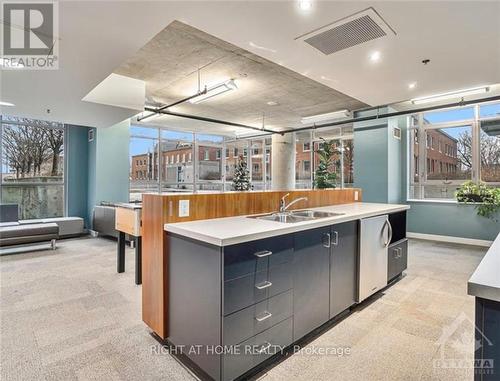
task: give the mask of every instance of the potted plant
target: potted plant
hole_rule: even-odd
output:
[[[315,172],[314,187],[318,189],[336,188],[336,183],[337,175],[332,169],[336,163],[336,156],[340,153],[335,147],[335,143],[333,140],[327,141],[325,139],[321,139],[324,140],[319,149],[315,152],[319,155],[319,162],[318,167]]]
[[[484,183],[477,184],[471,181],[467,181],[460,187],[456,193],[456,198],[459,203],[470,204],[474,204],[478,215],[495,220],[496,221],[495,215],[500,209],[500,188],[487,187]]]

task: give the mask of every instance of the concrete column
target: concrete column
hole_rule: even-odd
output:
[[[288,133],[283,135],[275,134],[272,135],[272,190],[291,190],[295,189],[295,161],[296,157],[295,140],[295,133]]]

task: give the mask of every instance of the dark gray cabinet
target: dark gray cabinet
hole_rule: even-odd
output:
[[[294,272],[293,281],[294,303],[294,340],[297,340],[329,320],[329,274],[331,226],[300,232],[294,234]]]
[[[169,329],[169,340],[172,344],[186,347],[201,346],[199,353],[186,354],[200,369],[215,380],[231,380],[241,376],[281,349],[300,339],[355,304],[358,282],[359,238],[359,221],[352,221],[294,233],[222,247],[215,246],[169,233],[168,291]],[[388,263],[390,274],[399,273],[406,267],[406,241],[394,243],[394,259]],[[238,349],[239,353],[232,352],[221,354],[212,350],[218,346]],[[249,353],[246,348],[254,348]]]
[[[388,283],[393,279],[400,275],[407,267],[408,240],[406,238],[392,244],[388,248],[388,264],[387,279]]]
[[[355,304],[357,288],[357,270],[358,248],[358,221],[353,221],[332,226],[331,238],[330,273],[330,318],[332,318]]]

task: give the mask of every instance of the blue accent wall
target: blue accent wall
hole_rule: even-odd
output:
[[[473,205],[465,205],[453,203],[406,202],[412,207],[408,213],[408,231],[419,233],[449,236],[485,240],[493,241],[500,231],[500,212],[497,216],[497,221],[478,216]]]
[[[401,140],[394,138],[393,133],[394,127],[398,127],[399,119],[391,119],[383,118],[381,119],[354,123],[354,180],[355,186],[361,188],[363,192],[363,201],[370,202],[393,203],[401,203]],[[371,110],[357,113],[357,117],[369,116]],[[392,110],[386,109],[382,109],[378,112],[386,112]]]
[[[82,217],[85,221],[85,226],[89,226],[87,210],[88,188],[88,158],[89,154],[88,147],[88,132],[89,128],[81,126],[66,125],[65,147],[66,159],[65,169],[66,181],[65,193],[66,191],[66,208],[68,216]]]
[[[92,220],[93,207],[103,201],[112,202],[129,202],[129,154],[130,124],[128,119],[111,127],[95,129],[94,141],[89,143],[88,171],[89,175],[88,184],[88,195],[87,210],[89,222]]]

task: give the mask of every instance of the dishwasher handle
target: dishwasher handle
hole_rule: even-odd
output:
[[[388,247],[392,239],[393,235],[393,231],[392,226],[389,220],[390,219],[386,219],[385,223],[384,224],[384,229],[386,225],[387,226],[388,232],[388,237],[386,242],[384,242],[384,246],[387,247]]]

